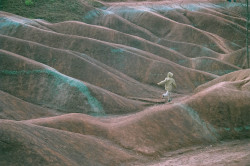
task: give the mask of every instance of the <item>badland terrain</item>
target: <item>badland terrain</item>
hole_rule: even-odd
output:
[[[231,2],[219,0],[192,0],[182,1],[178,0],[158,1],[120,1],[106,0],[102,1],[88,0],[1,0],[0,10],[0,165],[15,165],[78,166],[159,165],[250,165],[250,70],[248,64],[246,41],[246,5],[240,2]],[[177,85],[172,94],[173,100],[169,103],[160,98],[165,88],[156,84],[166,77],[168,72],[172,72]]]

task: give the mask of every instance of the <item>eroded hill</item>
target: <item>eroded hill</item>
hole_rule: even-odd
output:
[[[245,69],[247,65],[244,9],[240,3],[232,3],[221,1],[196,1],[128,2],[119,3],[115,2],[77,1],[70,6],[67,1],[55,1],[46,4],[41,1],[35,1],[33,6],[23,6],[19,3],[19,10],[12,11],[9,5],[10,1],[4,1],[1,7],[5,10],[0,11],[0,152],[0,165],[30,165],[39,163],[45,165],[131,165],[148,162],[163,156],[168,152],[182,148],[216,143],[224,139],[250,138],[250,69]],[[168,71],[173,73],[178,87],[173,92],[173,101],[168,103],[160,97],[164,90],[156,84],[165,78]],[[73,13],[71,9],[64,10],[66,6],[78,8]],[[32,17],[40,19],[31,19],[25,14],[32,11]],[[243,157],[241,162],[245,163],[248,153]],[[52,8],[59,10],[53,15]],[[38,13],[46,9],[47,13]],[[26,7],[28,11],[24,11],[22,7]]]

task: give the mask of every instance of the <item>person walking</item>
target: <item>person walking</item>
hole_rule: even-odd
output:
[[[177,87],[174,79],[173,78],[173,73],[169,72],[168,71],[167,77],[162,81],[156,84],[161,85],[163,85],[164,83],[165,87],[166,93],[162,94],[162,98],[166,97],[167,95],[168,97],[168,102],[171,102],[172,98],[171,100],[171,92],[174,86],[175,89]]]

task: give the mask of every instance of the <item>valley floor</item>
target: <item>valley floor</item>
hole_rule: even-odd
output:
[[[167,153],[164,158],[162,158],[160,162],[155,162],[147,165],[154,166],[165,166],[186,165],[199,166],[203,165],[210,166],[220,165],[235,166],[249,166],[250,164],[250,139],[246,139],[244,140],[238,140],[227,142],[227,141],[216,144],[205,146],[198,146],[189,148],[185,148],[171,152]]]

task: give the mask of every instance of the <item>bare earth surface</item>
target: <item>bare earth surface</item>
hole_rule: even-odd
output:
[[[223,143],[202,147],[196,147],[184,149],[182,149],[172,152],[166,154],[166,158],[161,159],[162,161],[158,163],[154,164],[152,163],[148,165],[155,166],[162,166],[187,165],[185,166],[191,165],[195,166],[202,165],[207,165],[211,166],[216,165],[226,165],[230,166],[245,165],[250,165],[250,141],[248,140],[236,140],[238,141],[222,142]]]
[[[121,2],[113,1],[76,0],[72,1],[46,1],[38,0],[31,6],[25,6],[22,1],[12,0],[2,0],[0,15],[0,166],[4,165],[88,166],[137,165],[250,165],[250,69],[247,69],[246,46],[246,16],[244,4],[219,0],[159,1],[125,1]],[[156,84],[164,79],[169,71],[173,72],[177,87],[172,93],[173,100],[169,103],[161,97],[165,88]]]

